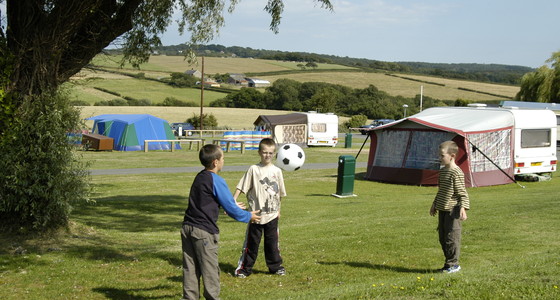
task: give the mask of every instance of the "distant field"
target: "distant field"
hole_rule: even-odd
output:
[[[317,81],[343,85],[355,88],[364,88],[370,85],[374,85],[379,89],[395,96],[414,97],[420,93],[420,86],[424,85],[424,95],[434,98],[444,100],[455,100],[459,98],[463,99],[476,101],[489,100],[504,100],[504,98],[466,91],[458,90],[457,87],[467,88],[488,93],[513,97],[519,91],[519,87],[491,84],[454,80],[435,78],[424,76],[401,75],[405,77],[415,78],[421,80],[435,82],[444,84],[447,86],[441,86],[423,83],[390,76],[380,73],[346,72],[333,72],[311,73],[306,73],[272,76],[263,76],[262,78],[272,82],[281,78],[287,78],[303,82],[310,82]]]
[[[354,88],[365,88],[371,84],[393,96],[414,97],[420,93],[420,86],[424,86],[424,96],[442,100],[498,101],[507,99],[499,96],[514,97],[519,90],[519,87],[503,85],[446,79],[434,77],[403,74],[399,77],[389,76],[382,73],[347,72],[352,68],[338,65],[318,64],[319,73],[312,70],[297,73],[269,76],[258,76],[272,82],[281,78],[287,78],[303,82],[325,82],[344,85]],[[116,91],[124,95],[140,99],[151,99],[153,104],[160,102],[167,97],[173,97],[185,101],[200,101],[200,91],[195,89],[178,89],[151,81],[139,80],[130,77],[101,72],[84,71],[80,76],[76,76],[76,88],[72,95],[73,99],[81,99],[93,104],[98,101],[114,99],[115,96],[97,91],[94,86]],[[93,60],[94,64],[105,68],[133,74],[144,73],[145,77],[156,78],[168,77],[171,72],[182,72],[192,69],[201,70],[201,65],[189,65],[181,56],[152,56],[149,62],[141,66],[140,70],[127,66],[123,69],[118,69],[119,56],[104,56],[100,55]],[[210,74],[223,73],[261,73],[281,71],[299,70],[296,62],[289,62],[242,58],[226,58],[206,57],[205,62],[205,73]],[[207,91],[205,95],[205,105],[226,95],[224,94]],[[409,80],[401,77],[441,84],[445,86]],[[458,88],[467,89],[482,92],[465,91]],[[345,72],[336,72],[344,68]]]
[[[297,66],[300,62],[289,62],[259,59],[239,58],[204,57],[204,70],[206,74],[243,73],[251,73],[294,70],[300,70]],[[140,69],[133,69],[131,65],[125,65],[124,69],[130,70],[131,69],[135,72],[149,71],[172,72],[182,72],[192,69],[202,70],[202,58],[198,57],[198,64],[189,65],[183,56],[152,56],[148,63],[142,65]],[[112,56],[100,55],[93,59],[93,64],[101,66],[116,68],[122,56]],[[339,65],[325,64],[319,63],[317,69],[351,69],[353,68]]]
[[[167,97],[173,97],[180,100],[190,102],[200,103],[200,90],[191,88],[175,88],[166,84],[149,80],[143,80],[121,75],[103,72],[99,72],[83,71],[82,73],[74,77],[72,83],[67,83],[65,86],[71,89],[71,98],[74,100],[81,100],[86,101],[92,105],[96,102],[104,100],[111,100],[120,97],[94,89],[94,86],[112,91],[117,92],[123,96],[127,96],[139,99],[149,99],[153,104],[160,103]],[[204,93],[204,101],[206,105],[218,99],[225,97],[226,94],[207,90]]]

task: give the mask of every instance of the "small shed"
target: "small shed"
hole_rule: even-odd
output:
[[[197,70],[191,69],[192,70],[188,70],[184,72],[187,75],[194,76],[192,77],[200,78],[202,77],[202,73],[201,72]]]
[[[228,80],[227,78],[227,83],[230,84],[235,85],[248,86],[248,82],[244,74],[232,73],[231,75],[230,73]]]
[[[256,78],[246,78],[246,79],[248,82],[248,87],[259,88],[264,87],[268,87],[271,85],[270,81]]]

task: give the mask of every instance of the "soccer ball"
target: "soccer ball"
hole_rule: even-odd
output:
[[[281,146],[277,154],[276,165],[282,169],[286,171],[295,171],[300,169],[303,165],[305,161],[305,154],[303,150],[298,145],[294,144],[286,144]]]

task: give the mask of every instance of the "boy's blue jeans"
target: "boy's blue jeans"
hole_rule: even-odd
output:
[[[448,268],[459,264],[460,249],[461,243],[461,221],[459,218],[459,207],[456,207],[452,212],[444,211],[438,211],[438,227],[439,239],[445,258],[444,268]]]

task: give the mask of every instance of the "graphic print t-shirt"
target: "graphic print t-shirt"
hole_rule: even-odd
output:
[[[237,188],[247,195],[250,211],[261,210],[261,220],[258,224],[265,224],[278,217],[280,206],[280,198],[286,196],[282,170],[274,165],[263,166],[259,164],[251,166],[238,183]]]

